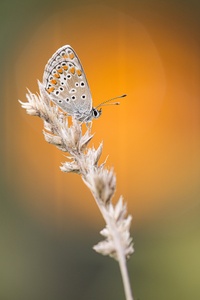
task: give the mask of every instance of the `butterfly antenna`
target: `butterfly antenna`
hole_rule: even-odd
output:
[[[118,105],[121,103],[119,102],[111,103],[107,104],[107,103],[116,99],[122,98],[127,96],[128,95],[124,94],[123,95],[112,98],[105,101],[101,103],[96,107],[94,108],[96,109],[102,106],[109,105]]]

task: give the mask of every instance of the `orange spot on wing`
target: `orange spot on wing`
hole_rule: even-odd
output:
[[[54,77],[59,78],[60,78],[60,76],[57,72],[55,75],[54,73]]]
[[[64,70],[68,70],[68,66],[66,65],[62,67]]]
[[[51,87],[46,90],[50,93],[51,93],[56,89],[53,87]]]
[[[75,67],[72,67],[70,70],[71,73],[74,74],[75,74]]]
[[[70,59],[72,59],[76,56],[72,53],[70,53],[69,56]]]
[[[57,84],[57,80],[53,79],[50,81],[50,82],[55,85]]]
[[[82,74],[81,70],[79,69],[77,69],[76,72],[78,76],[81,76]]]
[[[65,54],[61,57],[66,58],[68,58],[68,56],[69,55]]]
[[[57,70],[59,73],[63,73],[63,72],[62,68],[61,68]]]

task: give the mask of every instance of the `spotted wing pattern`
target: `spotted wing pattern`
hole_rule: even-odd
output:
[[[79,59],[74,50],[68,44],[58,49],[50,59],[45,67],[43,79],[43,83],[47,92],[49,93],[50,99],[64,111],[69,115],[73,116],[80,121],[92,118],[92,99],[88,83],[83,69]]]

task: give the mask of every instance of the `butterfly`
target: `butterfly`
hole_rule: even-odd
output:
[[[95,108],[92,105],[92,98],[89,86],[87,80],[86,76],[81,63],[77,55],[72,47],[68,45],[65,45],[57,50],[49,60],[45,67],[43,78],[43,84],[52,102],[54,103],[70,116],[73,116],[77,121],[88,123],[94,118],[98,118],[101,114],[101,109],[98,108],[108,102],[117,98],[125,97],[126,95],[107,100],[102,103]],[[118,102],[111,104],[119,104]]]

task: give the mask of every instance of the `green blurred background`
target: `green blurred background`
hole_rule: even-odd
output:
[[[125,299],[117,262],[95,253],[91,247],[101,239],[99,232],[105,225],[90,194],[78,175],[61,173],[59,167],[65,159],[62,153],[44,141],[42,133],[42,122],[35,117],[28,116],[16,100],[26,101],[26,86],[33,92],[38,92],[37,79],[41,80],[46,62],[59,47],[69,44],[76,50],[84,66],[96,105],[101,101],[126,92],[129,96],[117,107],[104,108],[102,117],[93,123],[94,137],[93,143],[97,147],[100,141],[104,141],[103,159],[109,154],[107,166],[114,166],[117,176],[116,200],[122,193],[128,204],[128,210],[133,216],[131,232],[135,246],[135,253],[128,262],[133,293],[136,300],[171,300],[200,299],[200,204],[199,200],[200,192],[200,61],[199,57],[200,39],[200,1],[152,1],[113,1],[72,1],[0,0],[1,75],[1,140],[0,273],[0,300],[71,299],[94,300],[107,299]]]

